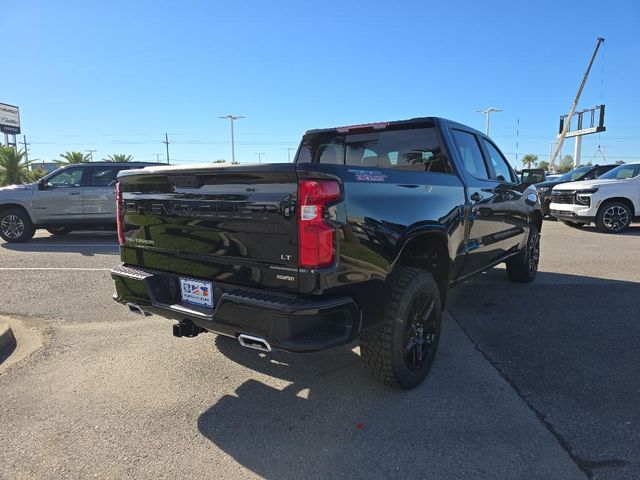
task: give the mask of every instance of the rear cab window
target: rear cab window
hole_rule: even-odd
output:
[[[443,152],[435,126],[429,127],[394,129],[356,133],[323,132],[306,136],[300,148],[296,163],[315,163],[345,165],[366,168],[407,170],[411,171],[449,174],[453,172],[449,159]]]

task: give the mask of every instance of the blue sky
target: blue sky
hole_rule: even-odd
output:
[[[607,105],[607,132],[583,138],[583,163],[594,158],[599,143],[604,145],[608,160],[640,160],[640,1],[544,1],[530,2],[454,1],[334,2],[274,1],[196,2],[108,1],[24,1],[4,2],[0,10],[0,35],[3,43],[0,82],[0,101],[20,106],[22,127],[30,144],[30,157],[48,160],[65,151],[97,149],[96,159],[114,153],[130,153],[138,160],[155,160],[154,153],[164,154],[163,136],[168,131],[172,158],[176,163],[230,159],[229,123],[217,118],[228,113],[247,116],[236,123],[236,158],[242,162],[256,162],[256,152],[265,152],[264,161],[286,161],[287,147],[295,147],[306,129],[431,115],[444,116],[483,130],[485,117],[474,111],[493,105],[504,110],[492,116],[491,135],[513,163],[525,153],[547,155],[558,126],[559,115],[567,112],[598,36],[606,37],[579,106]],[[568,140],[563,153],[573,152],[573,140]]]

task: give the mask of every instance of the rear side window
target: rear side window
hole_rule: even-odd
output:
[[[97,187],[109,187],[114,186],[117,182],[116,178],[118,173],[121,169],[117,167],[110,167],[106,166],[104,167],[93,167],[92,172],[90,186]]]
[[[311,163],[342,164],[361,167],[390,168],[425,172],[444,173],[453,173],[448,159],[443,153],[434,127],[400,130],[389,130],[377,132],[350,134],[324,133],[306,138],[301,146],[296,163]]]
[[[475,177],[481,179],[489,179],[489,174],[481,152],[480,147],[474,134],[459,130],[453,129],[452,132],[456,142],[459,153],[466,171]]]

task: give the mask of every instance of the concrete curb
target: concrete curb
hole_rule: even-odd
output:
[[[7,359],[10,355],[15,349],[17,345],[16,339],[12,330],[10,326],[4,323],[0,323],[0,363]]]

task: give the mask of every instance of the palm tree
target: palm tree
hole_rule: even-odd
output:
[[[23,150],[17,151],[10,147],[4,147],[0,146],[0,185],[4,186],[18,184],[31,181],[30,172],[28,166],[28,162],[23,161],[24,154]]]
[[[534,154],[525,154],[522,159],[523,165],[527,166],[529,169],[534,164],[536,164],[538,160],[538,156]]]
[[[59,162],[63,165],[68,165],[72,164],[85,163],[89,162],[90,158],[89,154],[85,154],[81,152],[73,151],[68,151],[64,154],[59,154],[64,160],[63,162]]]
[[[133,161],[133,157],[132,155],[120,154],[115,154],[113,155],[108,155],[108,159],[104,159],[107,161],[114,162],[129,162]]]

